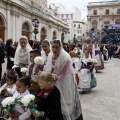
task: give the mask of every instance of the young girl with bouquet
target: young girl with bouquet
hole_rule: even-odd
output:
[[[27,95],[30,94],[28,90],[31,84],[30,81],[30,77],[26,76],[27,77],[19,78],[21,79],[17,80],[16,85],[16,90],[18,90],[14,93],[13,98],[18,99],[21,103],[22,98]],[[20,104],[16,104],[13,109],[12,115],[10,117],[11,119],[9,120],[29,120],[31,115],[31,113],[29,109],[25,107],[21,104],[20,106]]]
[[[80,70],[78,71],[80,71],[78,75],[79,75],[80,79],[80,85],[79,83],[80,91],[83,93],[90,91],[91,88],[93,88],[93,84],[92,86],[94,80],[96,83],[96,79],[93,74],[95,74],[93,72],[94,64],[92,60],[88,51],[86,50],[84,53],[85,56],[84,57],[82,60],[82,64]]]
[[[61,104],[60,100],[61,96],[59,91],[58,88],[53,85],[53,82],[57,80],[57,76],[55,74],[53,75],[47,72],[42,72],[39,77],[39,85],[41,90],[38,92],[37,97],[38,100],[36,104],[37,104],[37,110],[41,112],[40,113],[38,116],[36,113],[32,112],[33,116],[37,119],[35,120],[40,120],[40,116],[42,120],[64,120],[63,117],[61,109]]]
[[[0,101],[1,101],[5,98],[9,96],[11,96],[15,93],[16,89],[16,80],[17,80],[15,76],[13,75],[7,74],[9,75],[5,76],[6,82],[0,89],[0,98],[1,96]]]

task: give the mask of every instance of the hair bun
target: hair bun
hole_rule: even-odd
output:
[[[53,78],[53,81],[57,81],[58,80],[58,76],[56,74],[52,74]]]

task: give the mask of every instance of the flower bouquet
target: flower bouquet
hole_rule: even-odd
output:
[[[37,102],[37,101],[34,95],[30,94],[28,95],[26,95],[21,101],[21,102],[23,105],[31,110],[31,112],[37,114],[39,116],[40,116],[40,112],[36,110],[37,106],[35,103]]]
[[[37,65],[44,65],[44,59],[41,57],[37,57],[34,59],[34,63]]]
[[[19,100],[12,97],[8,97],[6,98],[1,102],[2,106],[4,109],[4,116],[10,116],[8,115],[12,114],[13,109],[15,104],[20,102],[17,101]]]
[[[43,71],[44,65],[44,59],[41,57],[36,57],[34,60],[35,66],[38,70],[37,71],[39,71],[39,70],[42,71]]]
[[[92,59],[92,65],[94,66],[96,66],[94,65],[98,63],[97,59]]]

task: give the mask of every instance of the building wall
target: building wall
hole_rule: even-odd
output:
[[[120,9],[120,1],[116,2],[113,0],[113,3],[112,1],[104,2],[97,2],[89,3],[87,7],[88,7],[88,30],[92,28],[92,23],[97,23],[97,29],[100,30],[102,25],[105,24],[115,24],[118,19],[120,22],[120,14],[117,14],[117,10]],[[95,9],[97,11],[97,15],[94,15],[93,13]],[[106,14],[106,10],[109,10],[109,14]]]
[[[79,21],[80,23],[81,19],[81,11],[76,7],[72,8],[72,12],[71,10],[69,11],[65,10],[63,6],[60,5],[58,8],[58,12],[59,18],[67,23],[69,28],[68,36],[68,40],[73,40],[74,36],[75,33],[73,32],[75,31],[74,28],[74,21]]]
[[[89,32],[91,28],[95,28],[97,31],[97,36],[98,40],[102,40],[102,38],[103,38],[105,34],[103,30],[102,31],[102,27],[110,24],[120,24],[120,11],[118,15],[118,12],[117,14],[118,9],[120,10],[120,0],[114,0],[112,1],[96,2],[90,2],[87,7],[88,9],[87,24],[88,22],[88,29],[87,31]],[[97,11],[97,14],[94,14],[94,11]],[[108,12],[107,9],[108,11],[109,9],[109,14],[105,12]]]
[[[81,21],[82,22],[76,21],[72,22],[74,23],[74,34],[77,40],[80,41],[84,41],[86,37],[87,24],[86,23]]]
[[[54,16],[51,15],[44,12],[40,9],[35,7],[34,5],[31,10],[31,6],[30,1],[26,0],[27,1],[19,0],[10,0],[7,2],[4,0],[2,1],[0,1],[0,18],[2,19],[3,23],[3,27],[5,28],[4,35],[4,40],[8,39],[9,38],[13,38],[14,41],[18,41],[20,37],[22,34],[22,27],[25,22],[28,25],[29,29],[29,39],[33,39],[34,41],[34,36],[35,36],[33,32],[34,28],[32,24],[32,19],[37,18],[39,21],[40,22],[38,30],[39,30],[39,33],[37,35],[37,39],[40,40],[41,40],[41,29],[44,28],[46,32],[46,39],[51,40],[53,39],[53,33],[55,30],[56,34],[56,38],[62,39],[61,38],[62,31],[63,27],[66,31],[68,31],[68,27],[67,24]],[[46,5],[46,0],[44,0],[43,1]],[[38,1],[37,0],[33,2],[40,2]],[[12,3],[9,3],[10,2]]]

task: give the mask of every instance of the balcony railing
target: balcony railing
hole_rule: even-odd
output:
[[[48,19],[52,21],[61,25],[61,26],[65,25],[63,26],[67,28],[68,27],[66,22],[65,24],[65,22],[61,20],[57,17],[53,15],[49,12],[44,9],[43,9],[39,7],[37,8],[36,6],[32,5],[30,1],[28,0],[9,0],[9,2],[11,2],[15,3],[19,5],[25,9],[31,12],[32,13],[36,14],[46,19]]]
[[[116,0],[117,1],[110,1],[98,2],[90,2],[89,1],[88,6],[101,6],[104,5],[102,6],[107,5],[116,5],[120,4],[120,1]]]
[[[38,7],[38,8],[30,4],[32,3],[28,0],[8,0],[15,3],[16,3],[21,6],[25,8],[23,9],[26,9],[33,13],[37,14],[45,18],[46,18],[46,15],[45,10],[42,9],[41,11],[41,8]]]

